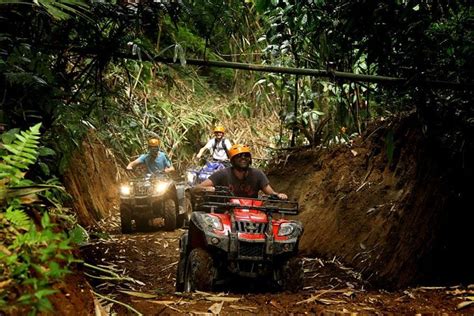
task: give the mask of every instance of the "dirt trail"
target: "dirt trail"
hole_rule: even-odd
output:
[[[429,314],[439,314],[444,313],[466,315],[474,315],[474,304],[458,310],[458,304],[468,301],[468,296],[474,296],[474,287],[432,288],[409,288],[393,292],[373,288],[351,269],[343,266],[336,260],[322,260],[318,258],[304,258],[305,278],[304,289],[297,293],[279,293],[249,280],[241,280],[235,284],[231,284],[221,292],[207,293],[175,293],[174,287],[176,267],[178,259],[178,240],[183,231],[143,233],[125,235],[119,234],[119,217],[115,215],[108,218],[101,223],[100,230],[110,233],[109,238],[96,238],[82,248],[82,253],[86,262],[117,274],[111,278],[111,273],[87,268],[87,273],[96,277],[88,277],[95,291],[107,297],[126,304],[145,315],[176,314],[201,314],[213,311],[222,315],[272,314],[308,313],[337,315],[349,313],[372,314],[380,313]],[[103,299],[102,304],[107,309],[120,315],[133,314],[125,306]]]

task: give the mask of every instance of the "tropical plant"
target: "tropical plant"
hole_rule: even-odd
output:
[[[48,296],[56,292],[51,286],[62,279],[69,271],[68,266],[76,260],[70,251],[73,240],[52,221],[47,209],[41,204],[34,204],[39,199],[38,195],[53,190],[62,190],[62,188],[52,184],[36,184],[25,178],[25,174],[36,161],[40,151],[39,141],[41,124],[37,124],[28,130],[14,134],[15,139],[12,143],[2,145],[9,153],[2,153],[0,164],[0,232],[2,236],[2,244],[0,248],[0,309],[8,311],[29,311],[34,314],[39,311],[51,311],[52,307]],[[40,218],[39,222],[33,218]]]
[[[335,134],[341,127],[360,133],[368,119],[375,115],[386,115],[417,107],[422,116],[434,118],[424,103],[439,103],[439,92],[431,93],[430,87],[423,84],[426,80],[444,80],[472,82],[473,75],[474,33],[472,29],[472,7],[465,1],[438,2],[434,4],[409,1],[376,2],[338,0],[334,1],[254,0],[257,10],[265,16],[264,20],[267,31],[261,38],[268,46],[264,49],[266,64],[281,65],[398,77],[410,79],[406,85],[385,87],[366,83],[350,83],[334,80],[326,83],[315,77],[303,85],[301,78],[290,79],[287,75],[267,76],[266,84],[274,93],[279,94],[286,111],[285,117],[290,116],[295,118],[288,127],[295,132],[303,125],[302,118],[307,99],[301,97],[300,91],[303,86],[310,89],[316,109],[325,113],[332,121],[327,125],[328,133]],[[472,99],[472,93],[452,90],[442,95],[459,100],[457,110],[469,117],[462,100]],[[442,110],[443,116],[448,113]],[[435,120],[443,121],[441,117]]]

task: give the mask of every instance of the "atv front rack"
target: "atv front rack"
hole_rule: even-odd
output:
[[[297,202],[295,202],[270,198],[256,198],[238,197],[230,195],[225,196],[218,194],[207,194],[202,197],[201,203],[197,203],[197,209],[202,210],[207,210],[211,212],[215,212],[226,211],[230,209],[249,209],[262,211],[268,213],[277,213],[291,215],[297,215],[298,213],[299,207]],[[241,199],[249,201],[261,201],[265,204],[261,206],[244,205],[229,202],[230,199]]]

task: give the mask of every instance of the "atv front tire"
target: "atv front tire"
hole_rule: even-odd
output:
[[[171,199],[168,199],[164,201],[164,213],[163,215],[165,223],[164,226],[165,230],[171,231],[175,229],[176,227],[177,218],[176,213],[175,201]]]
[[[303,264],[301,258],[294,257],[287,260],[281,267],[281,275],[282,289],[288,291],[293,292],[297,292],[303,288],[304,276]]]
[[[181,226],[184,227],[188,226],[190,221],[193,209],[192,208],[191,193],[186,191],[183,202],[184,212],[181,216]]]
[[[121,206],[120,208],[121,228],[122,234],[131,233],[132,229],[131,213],[131,209],[129,207],[125,206]]]
[[[136,218],[135,221],[136,231],[141,232],[146,232],[150,230],[150,227],[148,221],[150,220],[147,218],[143,218],[139,217],[141,218]]]
[[[212,291],[214,280],[216,274],[216,270],[214,264],[214,260],[206,250],[200,248],[196,248],[191,251],[188,257],[185,273],[184,282],[184,292],[191,292],[196,290],[205,291]]]

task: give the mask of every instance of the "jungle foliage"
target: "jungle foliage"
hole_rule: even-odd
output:
[[[142,61],[142,56],[170,56],[185,62],[185,57],[228,58],[238,60],[242,56],[250,61],[255,48],[247,38],[252,35],[256,26],[255,17],[251,15],[249,7],[238,1],[230,2],[220,9],[217,2],[207,2],[195,7],[194,2],[140,2],[137,6],[120,2],[48,1],[44,0],[35,5],[1,5],[2,57],[0,64],[2,89],[5,97],[1,107],[1,120],[5,128],[26,127],[37,122],[43,122],[44,138],[59,155],[59,165],[51,163],[52,173],[62,173],[73,151],[77,148],[88,129],[95,128],[114,148],[118,158],[124,160],[142,151],[146,138],[156,134],[164,138],[164,148],[172,153],[173,159],[178,164],[195,151],[202,141],[203,130],[207,131],[218,121],[237,113],[249,116],[250,101],[231,99],[227,105],[216,111],[213,100],[219,98],[226,102],[218,89],[226,94],[235,87],[244,91],[251,91],[252,77],[227,70],[196,69],[173,67]],[[211,23],[207,13],[218,8],[222,14]],[[137,61],[114,57],[123,52],[135,54]],[[242,109],[235,109],[235,103],[243,103]],[[237,17],[246,22],[242,24],[234,23]],[[175,112],[186,115],[180,119]]]
[[[4,58],[1,63],[5,96],[2,106],[2,120],[7,127],[25,127],[38,121],[43,121],[46,138],[62,157],[58,172],[65,168],[70,154],[77,146],[89,127],[107,126],[109,130],[99,129],[123,160],[130,153],[138,154],[142,149],[143,140],[152,134],[165,136],[165,146],[178,162],[185,160],[201,142],[202,129],[207,130],[217,121],[243,113],[247,116],[268,115],[275,111],[279,113],[283,128],[276,142],[283,146],[290,144],[318,144],[349,139],[350,134],[360,134],[370,119],[413,108],[415,103],[428,125],[435,124],[429,120],[440,107],[446,117],[453,105],[462,112],[461,117],[473,117],[466,102],[473,94],[469,91],[434,90],[420,85],[426,79],[472,82],[473,23],[472,8],[464,1],[434,4],[399,1],[387,3],[359,1],[227,1],[192,1],[142,2],[134,6],[125,3],[68,1],[57,2],[39,1],[38,6],[2,5]],[[193,57],[330,70],[408,78],[407,84],[400,87],[388,87],[374,84],[275,74],[243,74],[236,71],[217,69],[197,69],[168,66],[142,61],[141,56],[171,56],[185,64],[185,59]],[[234,109],[232,98],[217,113],[207,91],[215,89],[233,93],[244,108]],[[115,58],[119,52],[132,52],[138,60]],[[190,115],[177,121],[174,111]]]
[[[473,10],[468,1],[438,1],[434,2],[404,1],[324,1],[261,0],[256,2],[256,7],[263,15],[265,33],[260,39],[267,44],[264,62],[288,66],[342,71],[371,75],[375,74],[409,79],[404,86],[384,86],[360,82],[324,81],[317,78],[301,78],[284,75],[268,75],[258,83],[268,86],[270,91],[280,96],[281,102],[287,109],[283,116],[288,126],[304,137],[298,140],[318,144],[321,140],[321,130],[314,127],[330,122],[325,134],[334,137],[340,127],[348,127],[347,133],[360,132],[369,119],[411,109],[416,107],[426,124],[426,128],[434,131],[440,121],[456,119],[452,115],[457,111],[461,112],[456,116],[464,118],[463,126],[468,129],[473,116],[472,108],[467,104],[472,98],[472,90],[455,91],[422,85],[427,80],[473,83],[474,33],[473,29],[474,19]]]
[[[72,230],[69,235],[61,229],[57,229],[59,219],[62,223],[61,227],[73,227],[74,219],[71,215],[67,215],[61,206],[61,196],[65,196],[64,189],[56,184],[54,179],[38,184],[28,180],[25,176],[40,155],[52,152],[46,148],[40,145],[40,123],[25,131],[4,133],[2,138],[4,143],[0,159],[0,228],[3,242],[0,246],[0,307],[3,311],[20,313],[27,311],[34,314],[39,311],[51,311],[52,309],[48,296],[56,292],[51,286],[70,272],[69,266],[76,261],[71,251],[73,243],[81,240],[80,236]]]

